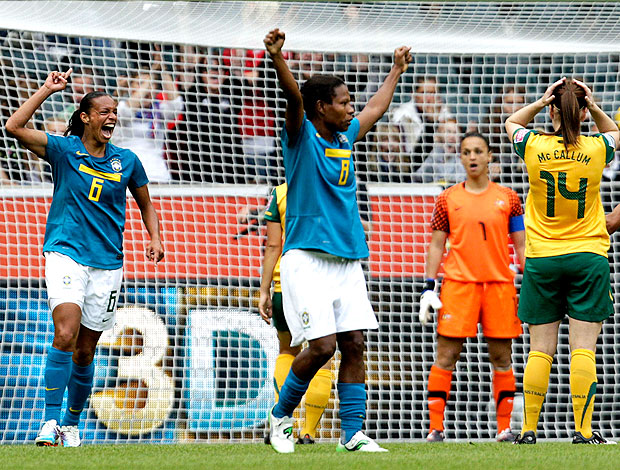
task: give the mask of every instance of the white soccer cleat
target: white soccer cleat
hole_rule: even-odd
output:
[[[61,426],[60,429],[60,439],[63,447],[80,447],[81,443],[79,431],[77,426]]]
[[[509,427],[507,428],[497,434],[496,439],[497,442],[511,442],[511,443],[515,441],[516,437]]]
[[[57,446],[60,438],[60,431],[56,420],[52,419],[44,423],[35,440],[35,444],[38,446]]]
[[[388,452],[388,450],[379,446],[374,440],[365,435],[362,431],[358,431],[345,445],[339,442],[337,448],[337,452],[352,452],[356,451],[363,452]]]
[[[295,421],[294,418],[290,417],[277,418],[272,415],[273,408],[269,414],[269,419],[268,417],[270,431],[269,436],[270,444],[277,453],[293,453],[295,446],[293,436],[293,429]]]

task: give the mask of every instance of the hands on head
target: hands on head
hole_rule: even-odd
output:
[[[555,98],[554,91],[557,87],[565,83],[567,77],[562,77],[562,78],[550,85],[545,92],[541,100],[543,106],[547,106],[551,104]],[[581,81],[576,79],[572,79],[573,83],[582,88],[585,94],[584,99],[589,110],[594,105],[594,101],[591,90],[586,84]]]

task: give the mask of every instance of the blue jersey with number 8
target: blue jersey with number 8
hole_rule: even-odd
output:
[[[353,119],[347,131],[335,133],[333,141],[329,142],[321,137],[312,123],[304,116],[303,123],[295,141],[290,141],[285,128],[282,132],[282,145],[286,177],[288,185],[286,223],[286,238],[283,252],[293,249],[308,249],[319,250],[348,259],[359,259],[368,257],[369,253],[358,209],[352,147],[359,133],[360,124],[358,119]]]

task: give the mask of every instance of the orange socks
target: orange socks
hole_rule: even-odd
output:
[[[428,406],[430,418],[430,431],[434,429],[440,431],[444,431],[444,414],[446,403],[450,393],[452,377],[452,371],[442,369],[434,365],[432,365],[428,381]]]
[[[493,376],[493,393],[496,406],[497,430],[498,434],[509,427],[513,408],[514,397],[516,389],[516,381],[512,369],[507,371],[494,371]]]

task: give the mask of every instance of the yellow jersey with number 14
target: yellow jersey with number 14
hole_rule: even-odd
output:
[[[525,218],[526,238],[525,257],[544,257],[583,252],[589,252],[606,256],[610,245],[600,193],[600,185],[603,169],[613,158],[616,146],[614,138],[607,134],[598,134],[591,136],[579,136],[577,145],[566,150],[561,136],[546,135],[536,131],[520,128],[513,134],[513,144],[516,152],[526,163],[530,187],[526,202]]]

